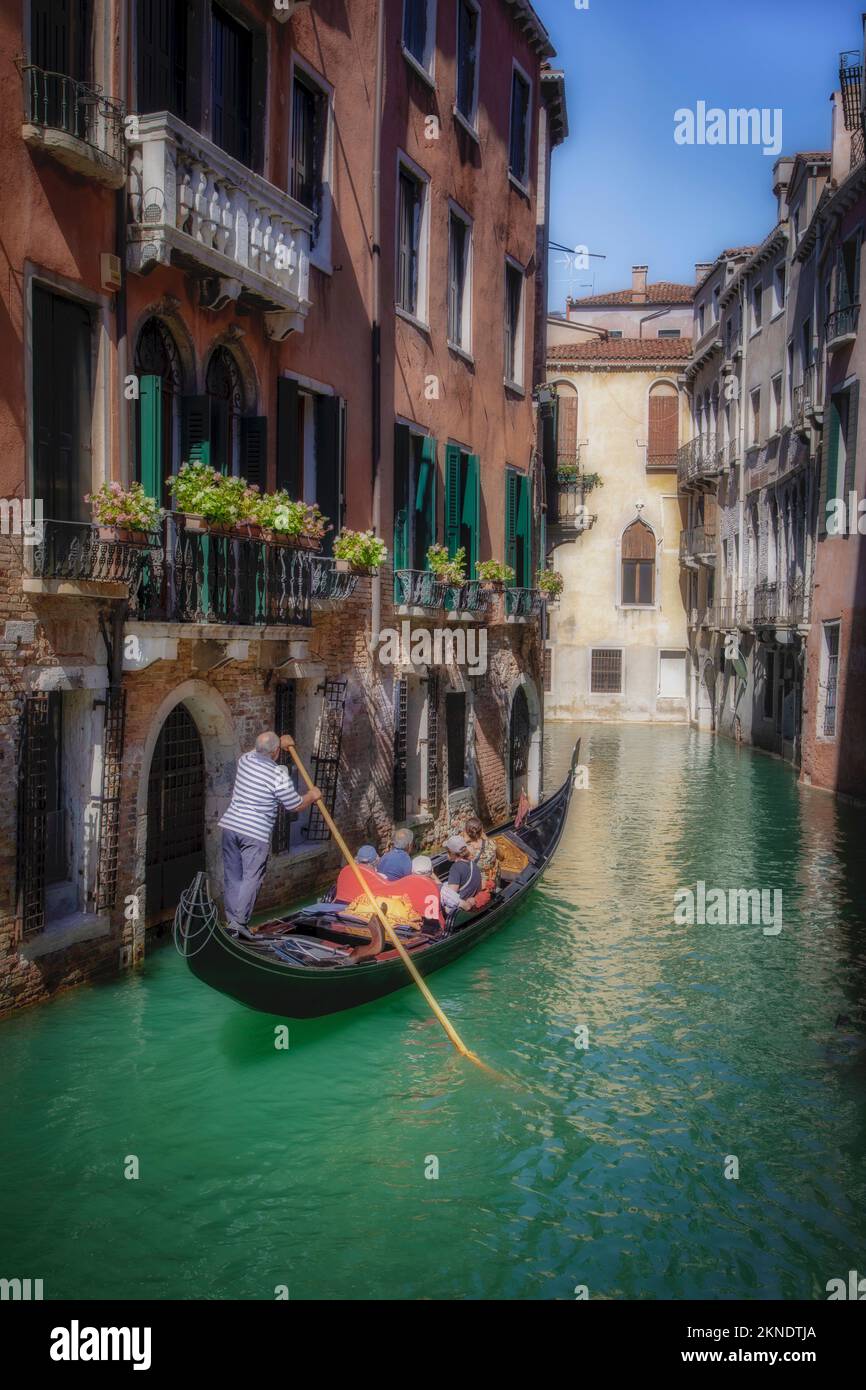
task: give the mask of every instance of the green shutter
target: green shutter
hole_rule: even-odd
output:
[[[241,419],[241,461],[240,472],[249,484],[258,486],[263,492],[267,489],[267,417],[248,417]]]
[[[417,510],[423,513],[425,520],[424,530],[429,544],[435,543],[437,536],[436,495],[436,458],[437,442],[432,436],[423,436],[421,448],[421,462],[417,495]],[[423,565],[427,568],[426,548]]]
[[[519,475],[519,496],[517,522],[517,536],[522,545],[519,549],[521,561],[515,583],[520,587],[531,587],[531,527],[530,478],[525,475]]]
[[[285,489],[293,499],[301,499],[303,481],[298,424],[298,385],[295,380],[279,377],[277,384],[277,435],[276,486],[278,490]]]
[[[823,448],[819,503],[818,531],[820,535],[825,535],[827,528],[827,501],[837,497],[838,458],[840,434],[840,419],[837,396],[831,396],[830,404],[829,427]]]
[[[848,406],[846,428],[846,465],[844,485],[846,504],[850,493],[854,488],[855,480],[859,385],[856,381],[848,390]],[[852,519],[856,527],[856,518],[849,519],[849,525]]]
[[[148,496],[157,501],[161,501],[163,494],[162,428],[163,386],[162,378],[154,375],[141,376],[139,387],[139,480]]]
[[[333,529],[327,533],[323,544],[324,552],[330,554],[335,533],[339,528],[340,496],[340,398],[335,396],[318,396],[315,402],[316,478],[316,501]]]
[[[445,541],[449,556],[453,557],[459,547],[461,514],[460,473],[461,452],[458,446],[449,443],[446,448],[445,473]]]
[[[519,476],[512,470],[507,470],[506,475],[505,520],[505,552],[504,563],[510,566],[516,570],[517,562],[517,538],[519,483]]]
[[[410,462],[410,436],[408,427],[397,424],[395,428],[394,467],[394,531],[393,564],[395,570],[409,568],[409,484]]]
[[[181,404],[181,426],[182,462],[196,462],[211,463],[210,397],[206,396],[183,397]]]
[[[463,500],[462,523],[468,532],[467,561],[466,571],[469,578],[475,578],[475,567],[478,557],[479,516],[480,510],[480,467],[479,456],[472,454],[467,457],[466,483]]]

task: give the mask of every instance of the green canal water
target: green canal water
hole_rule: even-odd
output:
[[[548,787],[564,775],[574,735],[581,732],[590,787],[578,790],[558,857],[527,909],[494,939],[433,979],[433,989],[471,1047],[521,1084],[504,1088],[456,1057],[412,990],[334,1020],[291,1024],[289,1050],[274,1049],[274,1019],[247,1011],[196,982],[171,947],[155,951],[135,977],[83,989],[0,1024],[0,1276],[43,1278],[46,1298],[270,1298],[284,1284],[292,1298],[573,1298],[577,1284],[602,1298],[824,1298],[828,1279],[866,1271],[866,1037],[860,1003],[866,967],[864,813],[798,788],[791,771],[778,762],[679,728],[548,728]],[[776,937],[756,926],[675,926],[674,892],[699,880],[711,886],[781,888],[784,926]],[[123,1177],[129,1154],[140,1162],[138,1180]],[[739,1178],[725,1178],[725,1156],[737,1156]],[[580,1025],[590,1030],[587,1050],[574,1046]]]

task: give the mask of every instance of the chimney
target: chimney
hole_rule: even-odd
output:
[[[648,267],[644,265],[637,265],[632,267],[632,302],[636,304],[643,304],[647,302],[647,287]]]
[[[696,285],[699,284],[712,267],[713,263],[695,263],[695,281]]]

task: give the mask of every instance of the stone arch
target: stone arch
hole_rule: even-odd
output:
[[[221,832],[217,822],[229,802],[240,748],[229,708],[221,694],[202,679],[190,679],[178,686],[165,697],[154,713],[144,741],[136,803],[136,883],[145,883],[148,828],[148,780],[156,743],[168,715],[178,704],[183,703],[191,715],[202,741],[205,770],[204,820],[205,824],[205,864],[212,894],[216,897],[222,894]]]
[[[216,353],[221,349],[227,352],[233,360],[238,372],[243,392],[243,413],[256,415],[260,396],[258,377],[253,361],[245,345],[229,331],[217,336],[210,344],[203,357],[202,370],[202,389],[206,391],[207,376],[210,365]]]
[[[508,797],[512,805],[516,804],[520,788],[512,786],[511,763],[512,726],[515,715],[515,702],[519,697],[526,701],[529,724],[529,741],[525,782],[528,797],[534,806],[541,798],[543,729],[542,720],[542,707],[536,684],[523,672],[510,688],[509,697],[506,742]]]
[[[132,334],[132,341],[135,345],[133,360],[142,334],[151,320],[155,320],[164,327],[173,339],[182,373],[181,389],[182,393],[195,393],[197,386],[196,357],[194,343],[190,332],[179,310],[179,302],[168,296],[145,307],[137,319]]]

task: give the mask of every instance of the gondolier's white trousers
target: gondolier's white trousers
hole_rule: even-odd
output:
[[[270,843],[240,835],[228,829],[223,829],[222,845],[224,873],[224,907],[228,927],[246,927],[253,912],[258,892],[266,870],[270,849]]]

